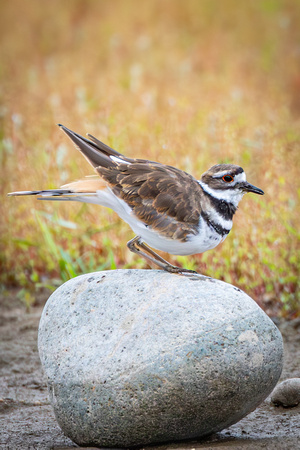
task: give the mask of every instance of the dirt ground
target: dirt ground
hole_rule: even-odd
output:
[[[55,419],[54,414],[48,400],[45,377],[40,364],[37,347],[37,333],[39,321],[45,300],[45,295],[41,297],[28,313],[25,308],[16,297],[15,292],[0,296],[0,449],[16,450],[21,449],[64,449],[78,447],[62,433]],[[272,406],[268,397],[257,409],[235,425],[205,440],[184,442],[151,447],[152,450],[189,449],[263,449],[300,449],[300,406],[288,409]],[[284,367],[281,380],[300,376],[300,320],[289,321],[276,321],[284,338],[285,348],[285,356]]]

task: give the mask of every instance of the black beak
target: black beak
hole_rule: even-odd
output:
[[[253,185],[252,185],[246,181],[246,182],[241,183],[241,185],[240,186],[243,191],[248,192],[252,192],[260,195],[264,195],[264,191],[257,187]]]

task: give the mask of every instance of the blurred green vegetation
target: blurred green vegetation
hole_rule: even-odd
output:
[[[0,76],[1,249],[0,256],[2,289],[20,286],[20,298],[28,305],[34,301],[36,290],[45,287],[52,289],[69,278],[89,271],[129,267],[148,267],[127,250],[126,242],[134,235],[112,211],[97,206],[74,203],[37,202],[34,197],[6,198],[7,191],[53,188],[91,173],[91,169],[54,124],[62,123],[82,134],[89,132],[129,156],[147,158],[180,167],[198,177],[213,164],[225,161],[243,165],[249,181],[266,191],[262,199],[250,194],[245,197],[235,218],[233,230],[222,245],[204,254],[187,257],[168,257],[171,261],[237,285],[251,295],[270,314],[294,317],[300,314],[299,286],[300,102],[300,2],[284,0],[262,0],[254,2],[239,2],[235,0],[141,0],[75,0],[67,1],[13,0],[1,4],[0,27],[1,51]]]

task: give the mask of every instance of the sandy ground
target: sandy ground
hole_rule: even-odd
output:
[[[45,298],[41,297],[28,313],[13,293],[0,297],[0,449],[62,449],[78,447],[64,435],[57,424],[51,407],[48,400],[45,377],[40,364],[37,347],[37,329]],[[238,423],[204,441],[191,441],[150,447],[154,450],[175,449],[263,449],[300,449],[300,404],[296,407],[287,409],[272,406],[269,397],[253,412]],[[289,322],[277,321],[285,342],[285,354],[284,369],[280,380],[300,376],[300,319]]]

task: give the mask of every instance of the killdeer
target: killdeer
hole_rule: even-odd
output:
[[[182,170],[156,162],[140,159],[134,159],[124,156],[89,134],[89,140],[63,126],[59,125],[96,171],[97,175],[67,184],[58,189],[14,192],[7,195],[38,195],[40,200],[75,201],[98,204],[113,209],[132,229],[137,235],[126,244],[131,251],[138,254],[166,271],[176,273],[195,272],[172,265],[147,246],[176,255],[187,255],[202,253],[215,247],[225,239],[232,227],[232,220],[240,201],[245,193],[250,192],[263,195],[263,191],[247,182],[244,170],[240,166],[229,164],[219,164],[212,167],[198,180]]]

